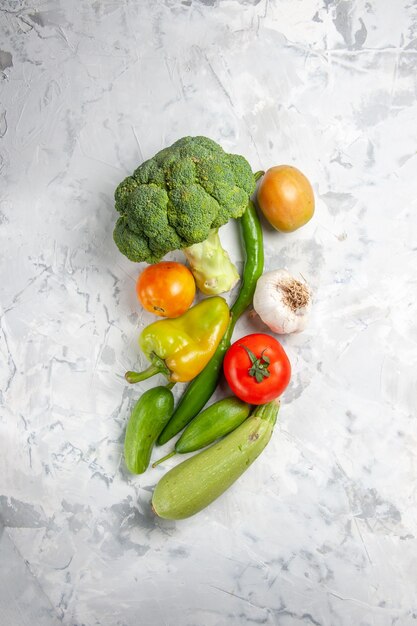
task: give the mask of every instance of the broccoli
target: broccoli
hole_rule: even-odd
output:
[[[124,179],[115,190],[115,208],[121,214],[114,228],[114,239],[120,251],[132,261],[139,262],[156,263],[170,251],[182,249],[188,259],[199,289],[206,294],[216,294],[230,290],[237,281],[239,276],[226,251],[222,248],[217,230],[231,218],[239,218],[245,212],[249,198],[255,188],[255,178],[247,161],[240,155],[228,154],[214,141],[202,136],[182,138],[139,166],[132,175]]]

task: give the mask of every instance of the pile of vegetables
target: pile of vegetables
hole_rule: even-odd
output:
[[[279,398],[290,382],[291,366],[286,352],[277,339],[268,333],[252,333],[231,344],[232,335],[239,317],[253,304],[256,312],[274,334],[302,331],[305,326],[311,305],[311,292],[306,283],[293,277],[283,268],[263,274],[264,260],[262,228],[251,196],[259,179],[257,198],[258,206],[272,226],[282,232],[291,232],[305,224],[314,214],[314,196],[310,183],[300,171],[290,166],[279,166],[254,175],[245,157],[227,153],[215,142],[205,137],[184,137],[141,165],[116,188],[116,208],[120,215],[114,230],[114,239],[121,252],[131,260],[150,264],[140,274],[136,287],[138,299],[145,309],[162,318],[152,323],[140,333],[139,346],[151,364],[144,372],[126,372],[128,383],[136,383],[157,374],[165,375],[167,382],[143,393],[134,406],[127,425],[124,446],[125,463],[131,473],[140,474],[148,469],[154,444],[163,445],[183,430],[171,453],[153,463],[157,466],[177,454],[198,453],[169,470],[155,487],[151,506],[158,516],[169,519],[183,519],[200,511],[228,489],[260,454],[270,440],[279,411]],[[236,299],[230,308],[220,294],[230,290],[240,277],[220,241],[217,230],[231,218],[239,219],[245,262]],[[232,395],[206,407],[223,371]],[[160,261],[167,253],[178,249],[183,251],[191,269],[180,263]],[[188,383],[176,407],[171,389],[177,383]],[[207,296],[192,306],[197,289]]]
[[[230,290],[239,281],[239,274],[221,245],[217,230],[231,218],[240,218],[245,212],[249,197],[255,189],[255,178],[247,161],[240,155],[228,154],[215,142],[205,137],[184,137],[160,152],[137,168],[133,174],[120,183],[115,192],[115,206],[120,215],[114,230],[114,239],[121,252],[132,261],[154,263],[173,250],[182,249],[187,257],[198,287],[204,294],[213,295]]]

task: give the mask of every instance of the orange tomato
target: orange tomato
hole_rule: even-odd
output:
[[[161,262],[149,266],[142,272],[137,281],[136,290],[139,301],[146,310],[162,317],[174,318],[179,316],[186,312],[191,305],[194,299],[196,290],[194,277],[191,272],[185,265],[175,262]]]
[[[275,229],[285,232],[292,232],[305,224],[313,217],[315,205],[313,190],[310,183],[303,173],[293,166],[281,165],[270,168],[265,174],[260,183],[257,194],[258,204],[265,217]]]

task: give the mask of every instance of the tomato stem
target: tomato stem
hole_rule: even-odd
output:
[[[268,368],[270,364],[270,358],[264,355],[266,347],[262,352],[259,358],[246,346],[242,344],[242,346],[246,351],[248,355],[252,365],[248,370],[249,375],[256,379],[256,383],[261,383],[264,379],[269,377],[270,373]]]

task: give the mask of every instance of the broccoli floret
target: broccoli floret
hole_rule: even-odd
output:
[[[127,177],[119,184],[115,191],[115,207],[118,212],[123,214],[125,210],[125,204],[129,197],[131,192],[137,188],[138,184],[133,177]]]
[[[125,217],[120,217],[115,226],[113,234],[114,240],[120,251],[132,261],[141,262],[145,257],[148,258],[150,263],[158,262],[159,258],[153,256],[151,251],[145,238],[132,231],[129,227]]]
[[[190,263],[198,285],[203,292],[213,294],[230,289],[237,280],[237,272],[220,243],[216,230],[232,218],[239,218],[246,209],[250,195],[255,189],[255,178],[248,163],[242,156],[226,153],[217,143],[206,137],[184,137],[142,164],[117,187],[115,194],[116,209],[121,215],[114,229],[114,239],[120,251],[132,261],[155,263],[172,250],[183,249]]]

